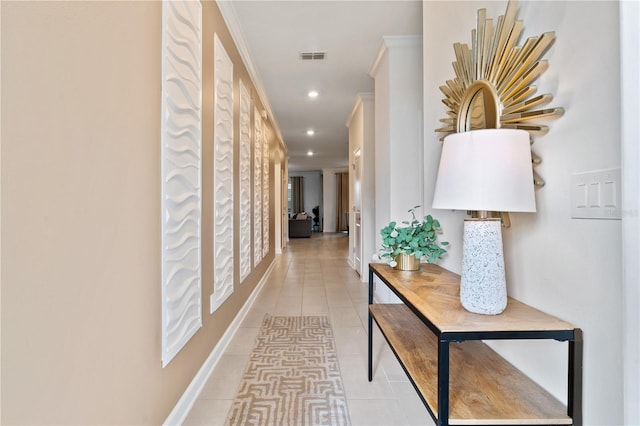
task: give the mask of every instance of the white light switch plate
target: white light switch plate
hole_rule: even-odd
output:
[[[572,218],[605,219],[621,219],[621,169],[618,168],[571,174],[571,210]]]

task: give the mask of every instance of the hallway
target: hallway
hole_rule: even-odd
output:
[[[311,315],[328,315],[333,331],[352,425],[426,425],[434,423],[377,328],[374,337],[374,382],[368,383],[366,375],[367,356],[366,335],[367,305],[367,287],[347,264],[348,234],[314,233],[312,238],[292,239],[282,255],[275,259],[276,264],[252,307],[220,359],[184,424],[189,425],[223,425],[246,365],[265,314],[288,316]]]

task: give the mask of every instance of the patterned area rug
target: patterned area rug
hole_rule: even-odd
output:
[[[332,330],[327,317],[321,316],[305,316],[299,317],[283,316],[275,317],[267,316],[264,321],[232,407],[226,421],[226,425],[350,425],[350,420],[336,353]]]

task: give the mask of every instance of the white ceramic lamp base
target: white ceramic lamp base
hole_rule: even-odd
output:
[[[464,224],[462,271],[461,275],[460,298],[462,306],[467,310],[474,313],[489,315],[501,314],[507,306],[507,293],[505,275],[501,223],[500,219],[465,219]]]

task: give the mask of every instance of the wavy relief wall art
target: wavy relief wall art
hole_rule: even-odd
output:
[[[202,325],[201,274],[201,214],[202,122],[201,118],[202,80],[202,10],[200,2],[176,1],[163,3],[162,22],[162,108],[161,128],[162,224],[162,366],[167,365]]]
[[[227,298],[233,293],[234,277],[234,258],[233,221],[234,217],[233,204],[233,98],[233,65],[218,36],[214,33],[214,164],[214,202],[213,235],[214,253],[213,257],[214,267],[214,286],[211,298],[211,313],[218,309]]]
[[[263,131],[263,178],[262,176],[263,184],[263,253],[263,257],[265,257],[269,251],[269,164],[270,166],[269,157],[269,142],[265,131]]]
[[[258,264],[262,258],[262,172],[262,159],[263,155],[262,148],[262,123],[258,109],[254,107],[254,266]]]
[[[239,103],[240,105],[239,118],[240,139],[239,144],[240,202],[240,281],[242,282],[249,274],[251,270],[251,115],[251,101],[249,92],[241,79],[239,85],[240,96]]]

